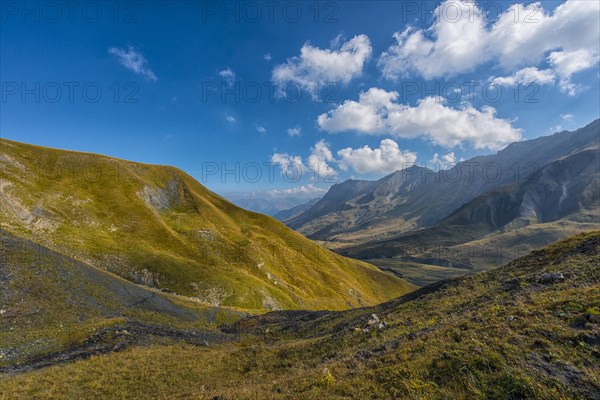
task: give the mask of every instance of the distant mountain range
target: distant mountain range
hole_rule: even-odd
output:
[[[315,200],[321,199],[318,197],[314,198],[310,197],[282,196],[257,195],[245,194],[224,194],[223,196],[236,205],[247,210],[260,213],[274,217],[281,220],[281,217],[277,217],[278,213],[283,212],[283,216],[287,216],[287,211],[300,207],[299,210],[304,209],[301,207],[309,203],[314,204]]]
[[[321,247],[272,218],[241,209],[207,189],[182,171],[172,167],[141,164],[93,154],[51,149],[0,139],[0,228],[7,234],[34,243],[85,265],[77,268],[89,270],[106,280],[111,276],[124,288],[131,287],[119,282],[118,277],[162,292],[194,298],[201,304],[259,310],[308,308],[313,309],[340,309],[377,303],[412,290],[413,286],[364,262],[345,258]]]
[[[273,215],[273,217],[281,221],[284,221],[288,219],[294,218],[299,215],[303,213],[309,209],[318,202],[322,198],[315,198],[309,201],[288,209],[282,210]]]
[[[499,259],[470,254],[465,244],[469,243],[471,247],[529,245],[537,248],[572,233],[595,228],[600,222],[600,186],[599,153],[600,121],[596,120],[585,127],[574,131],[563,131],[553,135],[511,144],[496,154],[476,157],[459,163],[447,170],[434,171],[417,166],[396,172],[377,181],[350,180],[333,186],[323,198],[303,213],[284,219],[285,223],[311,239],[332,242],[341,254],[363,259],[406,257],[409,261],[444,266],[458,266],[468,268],[484,268],[505,263],[523,254],[505,254]],[[441,248],[453,254],[439,254]]]

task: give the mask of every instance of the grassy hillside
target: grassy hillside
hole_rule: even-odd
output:
[[[517,260],[502,268],[435,284],[375,307],[339,312],[282,311],[244,319],[223,328],[226,333],[239,335],[239,341],[203,348],[187,344],[141,347],[21,374],[0,376],[0,398],[118,398],[245,399],[266,398],[339,399],[595,399],[600,398],[600,271],[600,231],[574,237]]]
[[[170,336],[159,332],[194,332],[205,341],[226,340],[225,336],[218,331],[217,324],[237,319],[246,314],[229,308],[207,306],[181,296],[166,294],[144,286],[134,284],[112,274],[82,263],[26,240],[14,236],[0,229],[0,369],[27,364],[69,348],[87,343],[89,349],[98,352],[112,350],[116,343],[105,344],[104,336],[124,331],[126,326],[139,330],[142,326],[156,336]],[[125,345],[134,338],[124,337],[120,345]]]
[[[365,260],[385,271],[391,272],[403,279],[418,286],[422,286],[434,283],[440,280],[464,275],[472,272],[489,270],[506,264],[533,251],[541,249],[549,243],[555,242],[576,234],[597,229],[598,224],[586,222],[562,221],[540,224],[533,224],[513,230],[486,236],[480,239],[458,244],[454,244],[443,240],[417,241],[408,240],[399,250],[400,256],[388,257],[373,258]],[[446,231],[446,237],[450,238],[458,229]]]
[[[213,306],[235,306],[247,309],[341,309],[378,303],[414,289],[411,285],[366,263],[347,259],[324,249],[271,218],[240,209],[205,188],[191,177],[176,168],[135,163],[97,155],[50,149],[0,139],[0,227],[20,237],[26,238],[56,251],[140,284],[194,298]]]

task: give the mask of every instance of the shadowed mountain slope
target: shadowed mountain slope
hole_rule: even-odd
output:
[[[299,216],[284,222],[308,237],[316,240],[358,243],[389,238],[417,229],[431,227],[439,224],[459,209],[480,196],[499,196],[490,194],[495,188],[505,192],[511,189],[518,190],[534,180],[543,178],[543,173],[549,174],[548,166],[577,153],[588,154],[587,159],[580,157],[579,162],[597,163],[586,150],[599,152],[600,120],[596,120],[585,127],[572,132],[564,131],[553,135],[511,144],[504,149],[492,155],[476,157],[457,164],[448,170],[431,171],[425,168],[415,167],[399,171],[376,182],[364,181],[349,181],[333,186],[320,202]],[[565,204],[574,205],[578,200],[568,191],[563,195],[569,198],[560,206],[564,210]],[[549,204],[543,213],[542,221],[551,218]],[[552,193],[560,197],[560,190]],[[574,175],[570,178],[577,180],[578,176]],[[562,168],[560,163],[553,168]],[[555,220],[562,217],[554,216]]]
[[[564,235],[568,235],[567,221],[592,229],[600,222],[600,194],[599,190],[600,176],[600,156],[598,148],[588,148],[550,163],[528,176],[526,182],[498,187],[479,196],[464,205],[433,227],[408,232],[385,240],[369,242],[339,250],[342,254],[354,257],[367,259],[379,256],[395,257],[404,255],[409,248],[417,243],[435,244],[439,247],[447,248],[470,242],[474,246],[476,240],[515,231],[525,235],[526,229],[536,226],[543,230],[545,225],[558,221],[564,221]],[[485,266],[481,260],[470,260],[469,264],[479,269]],[[455,259],[454,263],[459,263],[461,259]]]

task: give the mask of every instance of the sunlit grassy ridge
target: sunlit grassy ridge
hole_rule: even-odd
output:
[[[19,375],[0,377],[0,399],[51,398],[263,399],[273,398],[328,399],[594,399],[600,397],[600,270],[600,232],[578,236],[533,253],[499,269],[436,284],[375,307],[341,312],[276,312],[239,321],[224,330],[241,334],[241,341],[207,348],[186,345],[139,347],[117,353]],[[374,313],[387,324],[386,329],[363,330]],[[544,273],[562,273],[562,279],[545,280]]]
[[[190,176],[173,167],[140,164],[92,154],[64,151],[23,144],[0,139],[1,187],[0,226],[13,233],[138,283],[198,299],[212,305],[236,306],[248,309],[340,309],[377,303],[412,290],[413,286],[366,263],[344,258],[320,247],[271,218],[240,209],[202,186]]]

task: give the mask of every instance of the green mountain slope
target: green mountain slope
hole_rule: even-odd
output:
[[[137,283],[194,298],[211,305],[234,306],[250,309],[340,309],[377,303],[412,290],[413,286],[366,263],[347,259],[324,249],[271,218],[240,209],[205,188],[191,177],[176,168],[135,163],[103,156],[44,148],[0,139],[1,180],[0,227],[14,234]]]
[[[494,270],[438,283],[374,307],[337,312],[283,311],[240,320],[223,328],[226,333],[239,335],[239,341],[207,348],[189,345],[157,345],[142,347],[22,374],[0,376],[0,398],[52,398],[263,399],[487,399],[536,399],[551,400],[600,398],[600,270],[600,231],[573,237]]]

